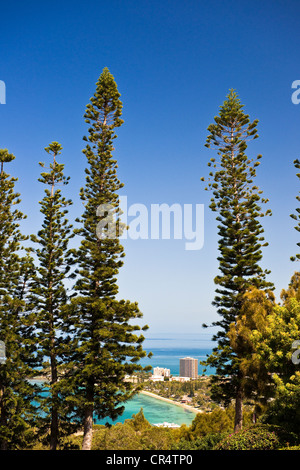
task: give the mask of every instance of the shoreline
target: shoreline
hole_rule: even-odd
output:
[[[163,401],[165,401],[169,403],[180,407],[192,412],[196,414],[201,413],[202,413],[202,410],[199,409],[187,404],[178,402],[168,398],[163,397],[154,393],[143,390],[142,390],[138,392],[140,393],[149,396],[153,398],[159,399]]]

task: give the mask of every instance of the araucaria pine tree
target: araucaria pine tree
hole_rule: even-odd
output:
[[[296,208],[296,214],[291,214],[291,217],[299,223],[295,226],[296,231],[299,232],[300,232],[300,207]],[[294,164],[295,168],[299,170],[300,168],[300,162],[297,158],[294,162]],[[296,261],[300,259],[300,253],[299,253],[294,256],[290,257],[292,261]],[[300,197],[299,193],[296,197],[296,198],[299,203],[300,199]],[[297,176],[300,180],[300,173],[297,173]],[[300,242],[299,243],[298,241],[297,246],[300,247]]]
[[[0,176],[0,339],[5,350],[5,357],[1,357],[0,370],[0,450],[16,450],[30,448],[34,438],[35,410],[33,404],[35,388],[28,380],[33,374],[33,369],[36,364],[35,354],[34,318],[27,306],[28,294],[33,272],[33,262],[22,245],[26,238],[21,232],[19,227],[21,222],[25,217],[18,208],[20,201],[20,195],[14,190],[17,179],[6,173],[4,167],[16,157],[3,148],[0,152],[1,171]]]
[[[43,372],[50,380],[44,384],[46,388],[42,405],[39,429],[48,440],[51,450],[56,450],[65,434],[69,433],[72,428],[71,417],[68,413],[63,388],[65,381],[60,379],[65,376],[66,370],[63,364],[68,354],[69,340],[68,335],[64,334],[64,324],[63,311],[68,299],[66,282],[68,277],[72,277],[72,253],[69,247],[70,240],[74,235],[72,228],[66,217],[71,201],[64,197],[59,186],[68,183],[68,178],[63,175],[64,165],[57,161],[62,148],[58,142],[53,142],[45,149],[52,159],[48,170],[42,172],[39,181],[46,186],[45,195],[40,203],[43,216],[42,228],[38,231],[37,235],[32,235],[33,246],[32,250],[36,258],[36,270],[31,292],[32,307],[36,313],[37,343],[39,347],[39,353],[43,360]],[[40,163],[44,169],[45,163]]]
[[[144,337],[139,331],[141,327],[134,324],[133,320],[142,316],[137,303],[115,299],[118,292],[117,278],[118,272],[123,263],[124,251],[119,238],[123,226],[119,222],[120,213],[118,192],[123,185],[117,178],[117,162],[112,156],[114,139],[116,138],[115,129],[121,126],[122,105],[116,83],[109,70],[105,68],[97,81],[95,93],[86,108],[85,119],[89,125],[88,136],[83,139],[87,142],[84,152],[87,160],[86,183],[80,194],[85,209],[80,220],[81,226],[77,233],[83,238],[77,252],[78,278],[75,287],[77,294],[72,301],[68,314],[69,321],[79,345],[72,358],[76,364],[76,374],[74,378],[76,384],[75,403],[78,414],[82,417],[84,426],[83,449],[91,449],[93,417],[116,419],[124,410],[122,403],[129,399],[137,390],[134,385],[124,380],[126,375],[142,369],[138,360],[146,354],[142,347]],[[111,230],[111,224],[114,219],[116,224],[116,230]]]
[[[262,193],[253,182],[261,155],[252,160],[245,153],[249,141],[257,138],[257,120],[250,122],[249,116],[244,113],[242,104],[235,91],[231,90],[220,109],[219,115],[214,118],[215,122],[208,127],[209,135],[207,139],[206,146],[217,150],[218,159],[212,158],[208,164],[212,170],[209,175],[207,190],[212,190],[213,196],[211,200],[210,208],[217,213],[219,240],[219,273],[214,280],[217,286],[215,298],[213,302],[221,319],[212,325],[219,328],[218,333],[212,338],[219,343],[207,362],[216,369],[216,381],[215,390],[218,394],[218,398],[228,403],[233,399],[235,400],[235,430],[242,428],[242,409],[245,392],[243,385],[243,375],[240,367],[243,351],[240,342],[238,352],[233,348],[228,335],[229,330],[236,322],[241,311],[247,290],[251,287],[263,290],[272,288],[272,284],[266,280],[267,271],[262,269],[259,263],[262,258],[262,247],[268,245],[264,241],[262,226],[259,219],[271,211],[263,212],[260,205],[268,200],[260,198]]]

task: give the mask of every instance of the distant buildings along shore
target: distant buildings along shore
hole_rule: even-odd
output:
[[[180,370],[179,377],[175,376],[171,376],[170,370],[162,367],[157,367],[153,368],[153,374],[150,378],[151,381],[164,381],[166,376],[171,381],[178,381],[183,382],[198,378],[198,360],[190,357],[180,359]]]

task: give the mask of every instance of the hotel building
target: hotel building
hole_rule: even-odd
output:
[[[180,359],[180,376],[183,377],[189,377],[195,379],[198,377],[198,360],[190,357],[188,357]]]

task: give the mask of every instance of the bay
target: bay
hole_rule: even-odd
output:
[[[208,342],[203,341],[199,343],[199,337],[195,336],[194,343],[192,334],[187,337],[178,337],[159,335],[153,338],[146,339],[144,343],[144,348],[147,353],[151,351],[153,355],[151,358],[144,358],[139,362],[143,366],[150,365],[152,368],[159,367],[170,369],[171,376],[179,376],[179,370],[180,358],[189,357],[195,358],[199,361],[204,361],[212,351],[212,344]],[[131,419],[133,414],[137,414],[142,408],[145,417],[151,424],[172,423],[178,425],[185,424],[189,426],[195,418],[196,414],[175,404],[168,403],[158,399],[141,394],[138,394],[125,404],[125,409],[122,415],[114,421],[107,419],[95,421],[96,424],[103,424],[107,423],[111,424],[122,423],[127,419]],[[198,365],[198,375],[202,375],[205,367]],[[205,375],[210,375],[214,373],[213,369],[207,368]]]
[[[131,419],[133,415],[138,413],[142,408],[145,417],[150,424],[155,425],[165,423],[180,425],[183,424],[190,425],[197,414],[174,404],[173,404],[139,393],[131,400],[126,403],[124,413],[114,421],[109,419],[95,420],[95,424],[101,424],[110,423],[108,424],[124,423],[126,419]]]
[[[150,365],[152,368],[159,367],[170,369],[171,376],[179,376],[179,370],[180,358],[191,357],[203,362],[212,351],[213,344],[204,338],[199,338],[199,335],[190,335],[167,336],[162,334],[151,338],[146,338],[143,347],[147,353],[152,352],[152,358],[144,357],[140,362],[142,366]],[[139,393],[125,404],[125,409],[122,415],[113,421],[107,418],[100,420],[94,419],[95,424],[108,424],[124,423],[126,419],[130,419],[142,409],[145,417],[153,425],[164,423],[180,425],[185,424],[189,427],[197,414],[192,411],[171,403]],[[202,375],[204,371],[204,367],[198,364],[198,375]],[[210,375],[214,373],[213,369],[208,368],[204,375]]]

